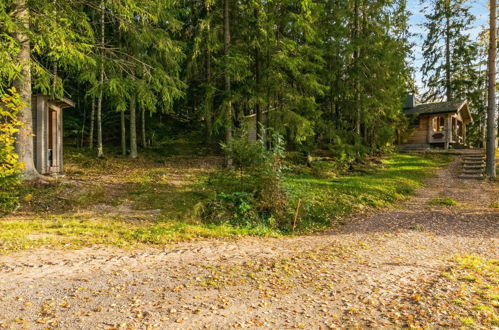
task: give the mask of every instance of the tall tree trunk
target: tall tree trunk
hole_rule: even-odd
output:
[[[83,108],[83,118],[81,132],[81,138],[79,146],[81,148],[85,147],[84,146],[84,139],[86,127],[86,112],[87,108],[86,103],[85,106]],[[80,97],[78,97],[78,103],[76,104],[80,104],[79,101],[80,101]]]
[[[360,94],[360,83],[358,74],[359,64],[360,52],[358,44],[358,40],[360,33],[360,11],[359,0],[355,0],[354,5],[354,38],[357,44],[354,53],[354,57],[355,65],[357,69],[357,75],[355,78],[355,109],[356,113],[355,122],[355,130],[356,134],[361,135],[361,107],[360,103],[361,99]]]
[[[232,137],[232,116],[231,89],[231,79],[228,66],[228,61],[230,42],[230,11],[229,2],[232,0],[224,0],[224,47],[225,65],[224,72],[225,92],[227,100],[226,109],[226,134],[225,141],[227,145],[231,143]],[[232,160],[230,156],[226,155],[226,166],[231,168],[232,164]]]
[[[213,104],[211,87],[212,89],[212,76],[211,51],[210,42],[211,26],[211,22],[209,22],[207,27],[205,59],[206,88],[207,92],[208,99],[206,100],[205,111],[206,129],[206,133],[207,143],[210,144],[212,143],[213,129],[213,117],[212,108]],[[208,4],[206,7],[207,13],[207,17],[211,16],[210,15],[210,8]]]
[[[89,148],[92,149],[93,149],[94,136],[94,132],[95,114],[95,99],[92,95],[91,108],[90,120],[89,137]]]
[[[145,113],[145,109],[142,105],[141,110],[141,140],[142,146],[144,149],[147,148],[146,131],[146,120],[145,116],[146,112]]]
[[[257,39],[254,51],[255,61],[255,76],[256,102],[255,106],[256,110],[256,131],[257,139],[260,140],[263,138],[262,126],[263,126],[262,110],[260,102],[261,85],[260,78],[260,48],[258,43],[259,41],[259,26],[258,22],[259,18],[259,13],[257,8],[255,8],[254,11],[256,34],[255,38]],[[271,114],[267,113],[267,117]]]
[[[104,57],[101,53],[100,75],[99,84],[99,93],[97,105],[97,140],[98,156],[99,158],[104,156],[103,148],[102,131],[102,107],[103,95],[104,73]],[[101,48],[102,53],[105,45],[105,1],[103,0],[101,3]]]
[[[132,158],[136,158],[138,154],[137,149],[137,143],[136,122],[136,95],[132,93],[132,96],[130,100],[130,157]]]
[[[121,147],[122,155],[125,156],[126,156],[127,151],[126,146],[126,128],[125,113],[124,111],[120,111],[121,137]]]
[[[450,41],[451,37],[450,16],[450,2],[446,1],[446,21],[445,44],[445,61],[446,59],[445,72],[446,77],[445,79],[446,97],[447,101],[452,101],[451,73],[451,48]]]
[[[36,178],[39,174],[35,167],[34,161],[33,130],[33,122],[31,105],[32,93],[31,85],[30,48],[30,42],[27,36],[21,31],[17,31],[13,34],[15,39],[19,44],[21,48],[17,57],[17,61],[21,68],[20,76],[13,81],[13,85],[19,94],[24,104],[18,115],[18,119],[24,124],[20,129],[16,139],[16,151],[18,155],[18,159],[23,165],[22,177],[26,179],[31,179]],[[29,30],[29,12],[26,0],[16,0],[14,4],[15,19],[20,22],[24,29]]]
[[[495,118],[496,112],[496,67],[497,45],[497,29],[496,25],[497,15],[497,0],[490,0],[490,36],[488,62],[488,101],[487,124],[487,149],[486,168],[487,174],[491,179],[495,180],[496,176],[496,130],[495,126],[496,122]]]

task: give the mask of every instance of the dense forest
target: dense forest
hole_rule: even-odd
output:
[[[469,139],[476,146],[482,145],[485,138],[487,37],[485,31],[478,40],[471,40],[468,31],[474,20],[466,0],[432,0],[424,3],[426,39],[423,44],[424,64],[422,68],[424,90],[419,91],[414,82],[412,27],[408,25],[410,14],[405,0],[370,1],[280,0],[139,0],[7,0],[0,3],[0,91],[7,107],[3,109],[5,146],[13,145],[13,136],[17,133],[18,154],[26,176],[36,175],[32,152],[30,101],[33,94],[45,94],[60,99],[66,97],[76,102],[76,109],[66,111],[64,132],[67,144],[92,150],[98,158],[118,151],[133,158],[148,147],[161,151],[166,140],[182,139],[203,145],[208,152],[225,153],[228,166],[238,154],[237,140],[245,140],[253,122],[256,135],[265,149],[271,150],[276,143],[301,154],[306,162],[316,150],[324,150],[345,163],[360,161],[367,155],[386,151],[404,140],[410,120],[401,111],[406,93],[419,93],[423,102],[467,98],[476,117]],[[15,161],[6,157],[13,149],[3,148],[5,168],[14,171]],[[25,124],[19,127],[13,117]]]
[[[28,1],[5,1],[0,9],[2,20],[2,89],[15,85],[21,94],[28,88],[25,77],[28,73],[21,57],[29,59],[34,93],[50,94],[58,98],[66,96],[77,102],[76,111],[68,112],[66,132],[75,144],[96,149],[98,157],[105,155],[105,145],[119,145],[134,158],[137,154],[137,144],[147,147],[169,138],[180,125],[184,134],[203,132],[202,140],[209,144],[230,140],[251,113],[256,115],[258,136],[268,125],[285,137],[289,146],[307,152],[319,145],[346,155],[360,155],[378,150],[393,142],[405,127],[400,111],[404,93],[415,90],[411,77],[410,63],[413,45],[409,42],[410,31],[406,1],[318,1],[306,0],[260,1],[249,0],[233,1]],[[428,36],[424,43],[425,64],[423,70],[426,87],[423,101],[445,99],[470,99],[474,108],[481,112],[484,106],[486,42],[471,41],[467,31],[474,19],[464,1],[434,1],[426,4]],[[19,43],[26,37],[30,44]]]
[[[403,95],[411,86],[408,58],[410,51],[405,1],[322,1],[300,0],[272,1],[55,1],[8,1],[2,5],[2,79],[3,89],[14,84],[21,95],[28,86],[22,76],[28,74],[20,56],[30,57],[33,92],[74,99],[77,109],[66,113],[66,133],[75,144],[95,149],[98,156],[106,155],[106,146],[122,144],[123,151],[136,158],[138,148],[157,145],[181,129],[183,134],[202,133],[202,141],[216,146],[220,141],[228,142],[244,125],[246,115],[256,114],[258,135],[269,126],[285,137],[289,147],[307,152],[319,145],[354,157],[378,150],[393,142],[398,130],[404,127],[400,112]],[[29,38],[29,45],[19,44],[21,38]],[[24,45],[30,54],[19,52]]]

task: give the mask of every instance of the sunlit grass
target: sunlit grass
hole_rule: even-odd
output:
[[[415,155],[403,155],[397,154],[389,157],[383,161],[383,167],[367,175],[356,175],[340,177],[333,179],[316,178],[309,175],[298,175],[286,177],[286,186],[294,200],[301,199],[306,213],[300,227],[305,230],[330,226],[332,222],[350,213],[370,207],[375,208],[385,207],[404,199],[413,194],[416,189],[422,186],[425,179],[433,175],[437,169],[441,168],[450,162],[452,155],[436,154],[423,156]]]
[[[458,202],[451,198],[442,197],[438,197],[431,200],[429,202],[430,205],[439,206],[457,206],[458,204]]]
[[[453,300],[460,320],[464,326],[478,325],[481,327],[494,328],[499,326],[499,260],[488,259],[473,255],[458,255],[453,260],[452,267],[443,275],[450,280],[459,283],[459,291],[453,294],[460,297]]]
[[[216,225],[203,222],[201,215],[204,203],[210,199],[211,194],[206,182],[206,175],[210,170],[174,165],[167,165],[163,159],[154,160],[140,159],[135,162],[117,157],[95,162],[89,157],[80,155],[69,157],[69,175],[78,178],[83,178],[92,184],[77,185],[65,183],[47,187],[27,189],[24,203],[30,207],[26,208],[36,216],[12,217],[0,219],[0,251],[28,249],[43,246],[54,246],[70,248],[103,244],[125,247],[141,245],[162,245],[177,241],[216,237],[261,236],[274,236],[303,233],[328,228],[341,222],[343,217],[366,208],[376,208],[388,206],[406,198],[422,185],[424,180],[452,159],[447,155],[401,155],[395,154],[386,158],[381,166],[374,166],[361,174],[332,178],[319,178],[309,175],[286,174],[284,181],[290,200],[290,209],[293,214],[299,198],[302,202],[296,231],[278,229],[260,225],[252,227],[237,227],[226,224]],[[113,207],[122,209],[112,214]],[[293,219],[290,215],[290,227]]]
[[[147,244],[162,245],[174,242],[190,240],[201,238],[252,236],[276,236],[277,234],[263,227],[259,228],[237,228],[221,225],[198,225],[179,222],[145,221],[131,221],[123,218],[103,216],[97,218],[85,215],[77,215],[75,216],[52,216],[45,218],[40,217],[30,220],[5,220],[0,222],[0,252],[28,249],[43,246],[52,246],[74,248],[99,244],[107,244],[125,248]]]

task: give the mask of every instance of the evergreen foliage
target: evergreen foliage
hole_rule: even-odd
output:
[[[472,86],[477,83],[475,61],[478,49],[477,43],[471,40],[468,31],[475,18],[470,12],[469,0],[432,0],[423,2],[426,20],[424,27],[427,32],[423,47],[423,53],[425,61],[422,70],[425,86],[427,90],[423,96],[424,101],[435,101],[445,96],[448,101],[459,99],[465,99]]]
[[[422,69],[425,91],[422,97],[422,102],[465,100],[469,102],[474,119],[474,123],[469,127],[468,140],[474,146],[484,146],[485,133],[486,105],[485,101],[487,96],[486,85],[487,42],[485,33],[481,34],[478,40],[471,40],[469,30],[476,18],[470,13],[471,1],[467,0],[433,0],[420,3],[425,5],[424,9],[426,21],[423,25],[426,35],[423,46],[424,63]]]
[[[4,64],[0,70],[1,86],[8,89],[23,72],[17,57],[21,47],[12,35],[22,32],[31,44],[30,68],[33,73],[33,92],[50,94],[56,97],[68,96],[77,102],[77,111],[67,111],[68,135],[78,141],[77,145],[93,145],[96,130],[99,156],[103,155],[101,140],[108,145],[119,143],[119,129],[122,136],[122,151],[130,150],[134,158],[137,150],[137,126],[141,127],[141,145],[160,144],[162,138],[181,132],[190,136],[190,131],[203,132],[205,145],[214,145],[224,141],[229,144],[232,131],[241,127],[249,115],[256,115],[258,136],[262,138],[264,129],[271,128],[286,139],[288,148],[309,154],[318,148],[329,150],[340,159],[359,160],[369,153],[381,151],[393,144],[397,131],[404,129],[405,123],[400,110],[403,95],[410,85],[410,71],[406,63],[409,52],[406,0],[356,1],[289,0],[273,1],[245,0],[190,0],[176,1],[136,0],[118,1],[96,0],[73,1],[61,0],[28,0],[25,7],[30,18],[30,25],[23,25],[15,15],[16,6],[25,0],[7,0],[0,7],[0,40],[1,46],[0,57]],[[130,135],[130,147],[125,145],[126,135]],[[177,127],[172,131],[167,131],[174,123]]]

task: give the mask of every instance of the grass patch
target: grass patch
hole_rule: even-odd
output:
[[[457,206],[458,204],[458,202],[453,199],[449,198],[441,197],[437,197],[439,198],[435,198],[429,201],[429,204],[435,206]]]
[[[499,260],[492,260],[473,255],[459,255],[454,258],[452,267],[443,274],[445,278],[458,283],[458,290],[454,293],[453,302],[456,314],[464,326],[474,325],[487,328],[499,327]]]
[[[216,237],[263,236],[276,236],[276,234],[269,231],[265,228],[237,228],[221,225],[195,225],[182,222],[144,221],[132,221],[123,218],[103,216],[97,219],[89,216],[52,216],[44,218],[40,217],[32,220],[5,220],[0,222],[0,252],[29,249],[44,246],[67,248],[75,248],[100,244],[112,245],[124,248],[150,244],[164,245],[173,242]]]
[[[404,199],[413,194],[416,189],[422,186],[425,179],[433,175],[436,171],[449,163],[453,156],[444,154],[409,155],[405,154],[394,154],[383,160],[381,166],[373,167],[365,174],[356,174],[332,179],[315,177],[311,175],[288,175],[285,180],[286,187],[292,199],[292,204],[296,206],[298,199],[302,201],[302,212],[299,222],[299,229],[303,231],[322,229],[340,221],[342,217],[357,211],[369,208],[377,208],[384,207]]]
[[[289,171],[284,174],[284,186],[289,197],[289,224],[283,227],[275,226],[270,220],[267,224],[233,225],[222,222],[216,224],[203,222],[201,215],[206,204],[212,200],[215,191],[206,178],[220,166],[220,159],[215,157],[164,158],[158,155],[131,160],[120,156],[109,156],[105,159],[95,159],[86,154],[72,152],[67,159],[67,180],[45,186],[25,188],[22,210],[28,216],[0,218],[0,252],[33,248],[41,246],[77,247],[104,244],[126,247],[144,244],[160,245],[182,240],[212,237],[263,236],[278,236],[294,233],[291,229],[294,211],[299,198],[302,202],[296,234],[324,229],[339,223],[344,216],[369,207],[383,207],[406,198],[422,185],[424,180],[451,160],[451,156],[434,154],[422,155],[391,155],[378,164],[347,176],[333,177],[326,175],[315,176],[311,173]]]

